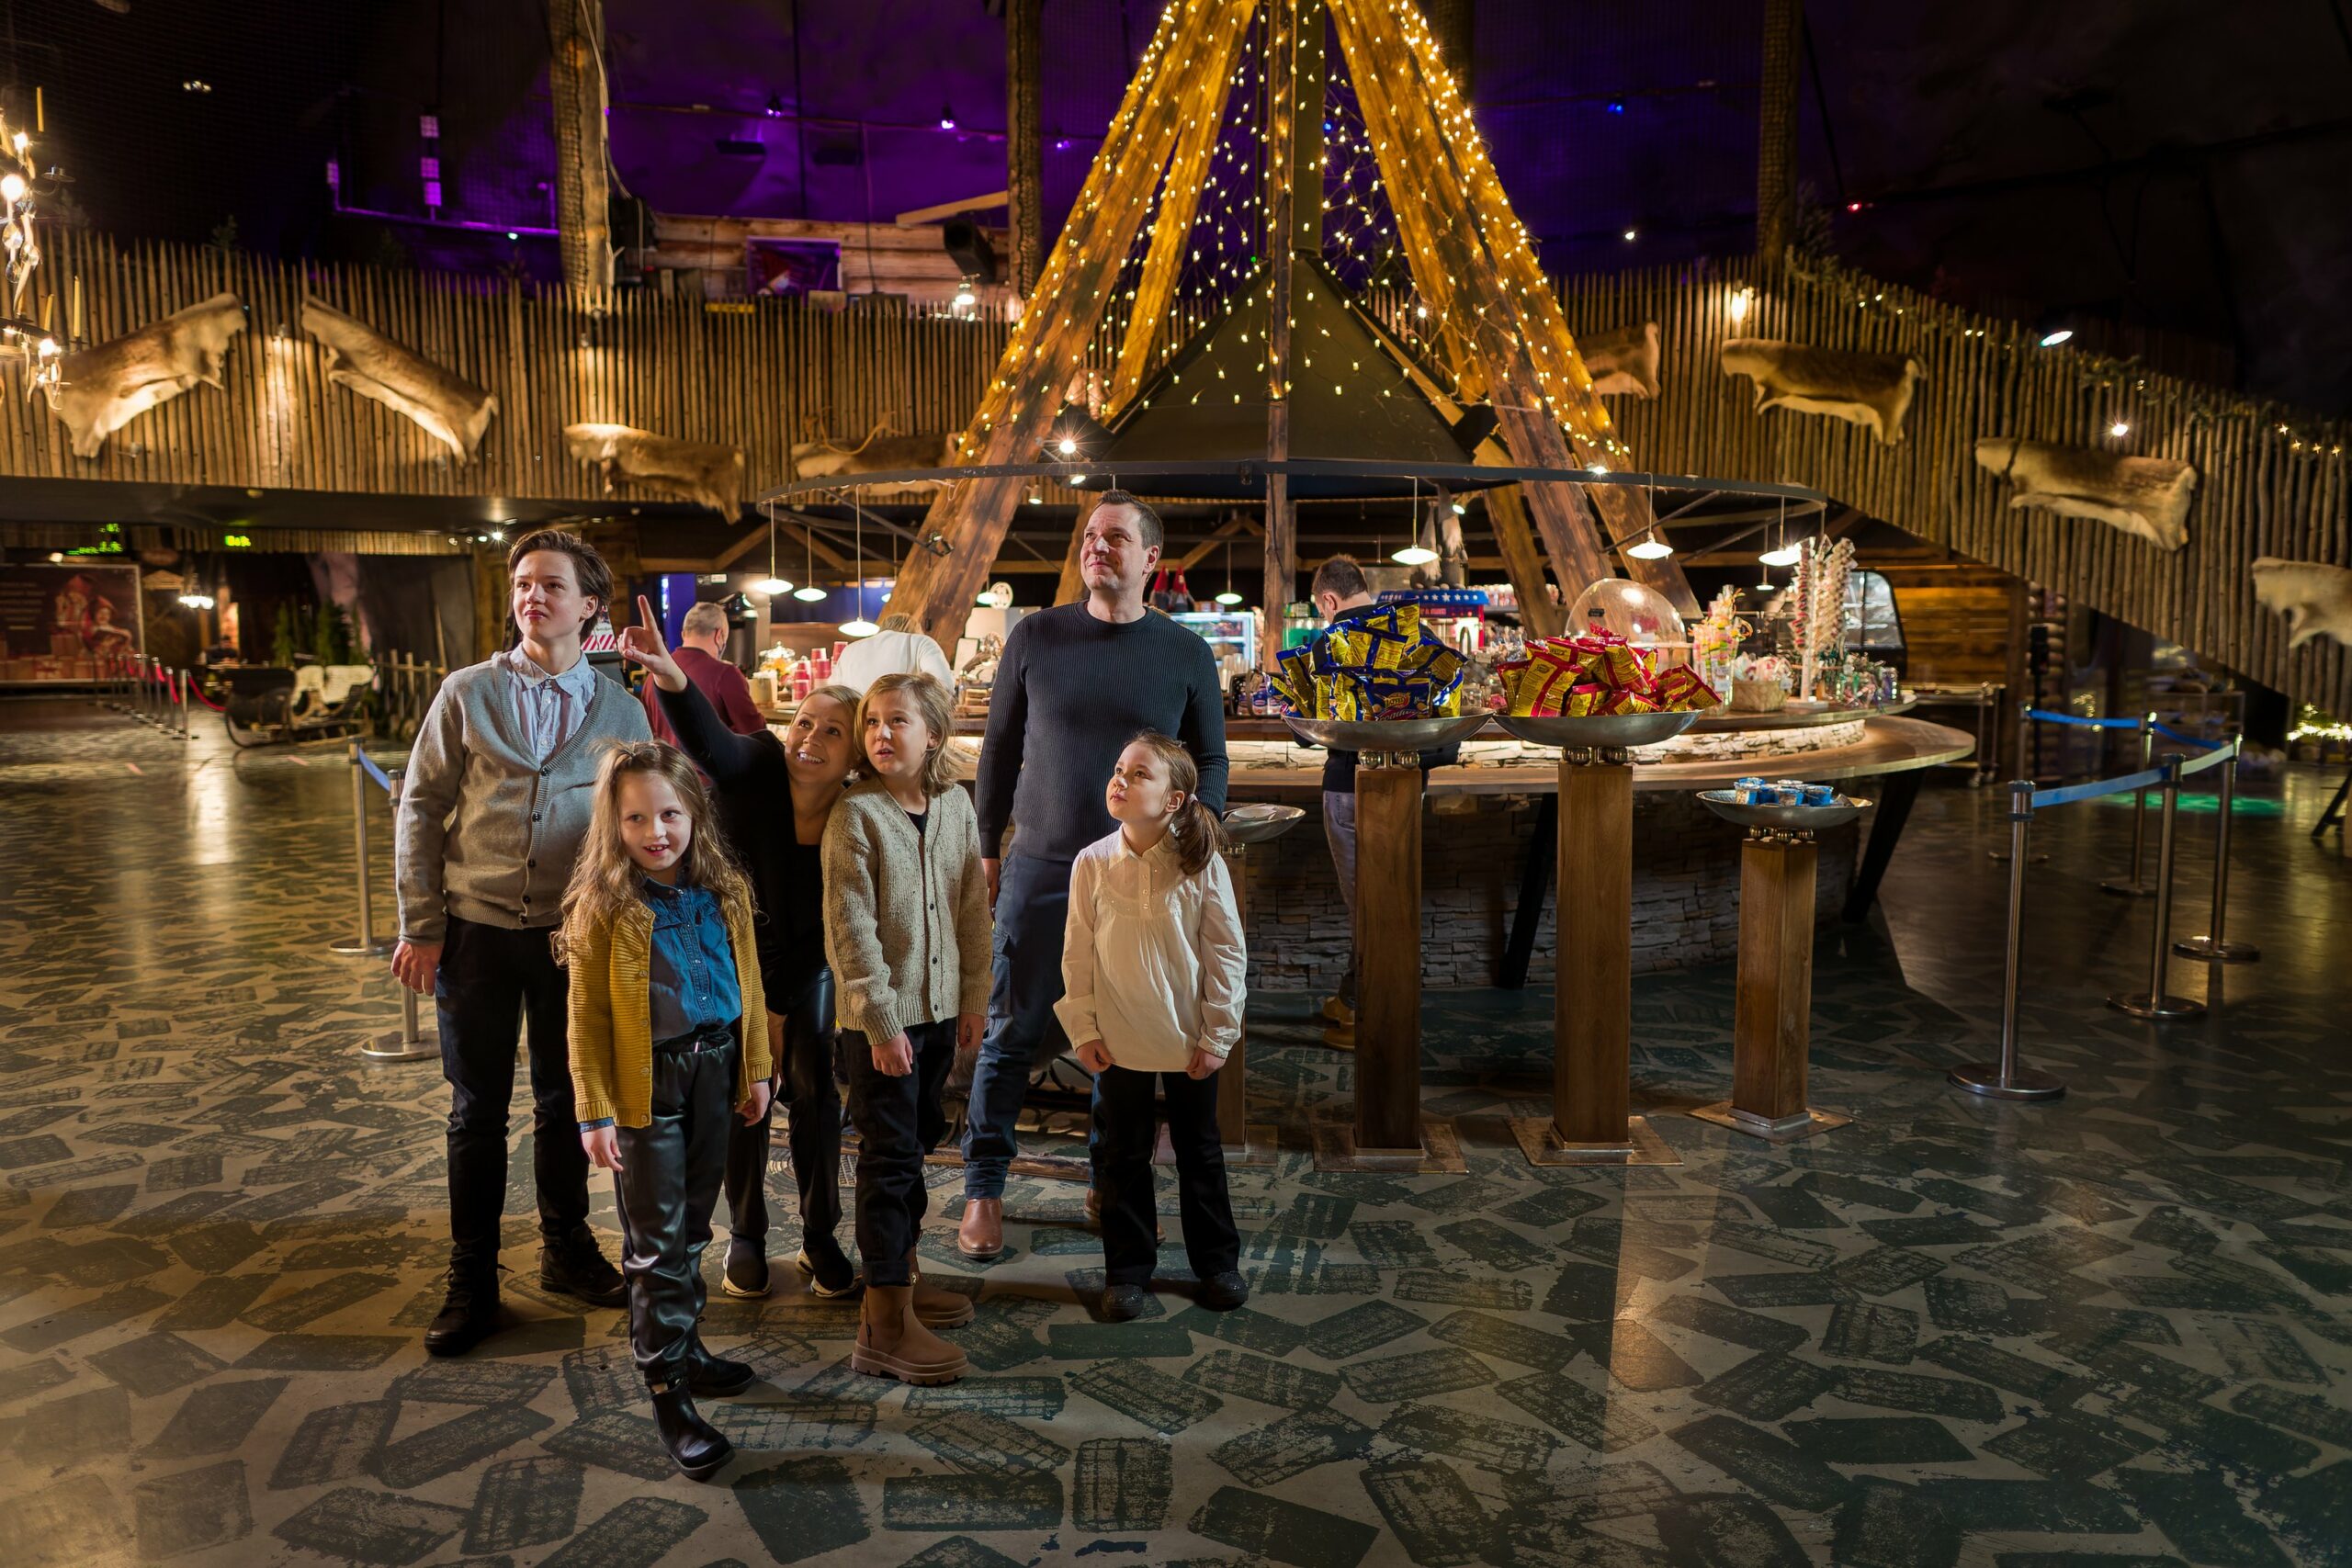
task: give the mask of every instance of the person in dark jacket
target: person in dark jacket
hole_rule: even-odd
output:
[[[854,726],[858,694],[835,686],[820,687],[804,699],[782,740],[764,726],[755,734],[737,734],[662,642],[648,604],[640,599],[639,624],[620,634],[623,654],[641,666],[680,747],[711,779],[724,833],[750,876],[758,912],[757,945],[773,1059],[778,1066],[803,1228],[798,1265],[820,1297],[847,1296],[858,1284],[856,1269],[838,1241],[841,1102],[835,1077],[835,1006],[824,947],[820,848],[828,818],[856,765],[859,750]],[[720,1285],[729,1295],[758,1297],[769,1293],[764,1185],[774,1109],[767,1117],[733,1129],[724,1183],[731,1235]]]

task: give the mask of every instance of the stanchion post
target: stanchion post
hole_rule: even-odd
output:
[[[186,670],[175,671],[174,684],[176,701],[176,736],[184,742],[191,739],[188,710],[192,672]]]
[[[2198,1016],[2206,1010],[2203,1004],[2191,998],[2167,994],[2165,989],[2170,945],[2169,931],[2176,843],[2179,758],[2171,756],[2163,763],[2162,799],[2159,833],[2159,859],[2154,915],[2148,988],[2144,994],[2119,993],[2108,998],[2109,1005],[2132,1016],[2160,1021]]]
[[[2131,871],[2128,877],[2103,880],[2099,886],[2103,891],[2121,897],[2145,897],[2153,890],[2142,881],[2144,850],[2147,791],[2144,787],[2135,792]],[[2143,714],[2137,728],[2140,739],[2139,771],[2145,771],[2153,766],[2155,715],[2152,712]]]
[[[364,1059],[380,1062],[401,1062],[440,1057],[437,1030],[428,1031],[422,1026],[420,996],[402,982],[397,981],[401,1007],[401,1028],[397,1032],[382,1034],[361,1045],[358,1053]],[[389,795],[396,808],[405,772],[395,769],[390,775]],[[354,742],[355,757],[360,750],[357,743]],[[355,773],[361,772],[355,763]]]
[[[2011,845],[2007,939],[2007,957],[2004,993],[1999,1061],[1967,1064],[1951,1069],[1947,1077],[1954,1086],[1985,1098],[2019,1100],[2041,1100],[2064,1096],[2067,1087],[2052,1074],[2023,1066],[2018,1060],[2018,1025],[2024,948],[2024,888],[2032,809],[2032,781],[2020,780],[2011,783]]]
[[[2211,902],[2208,934],[2186,939],[2173,945],[2176,953],[2197,960],[2224,963],[2258,961],[2261,952],[2256,944],[2227,941],[2225,928],[2235,777],[2243,741],[2233,741],[2233,756],[2219,770],[2217,821],[2214,837]]]
[[[2018,774],[2030,789],[2034,782],[2034,771],[2030,762],[2030,750],[2032,744],[2034,716],[2031,701],[2020,701],[2017,757]],[[1996,863],[2007,863],[2014,852],[2012,848],[2005,847],[1988,851],[1988,858]],[[2049,860],[2048,853],[2037,852],[2033,858],[2036,864]]]
[[[368,824],[368,779],[361,743],[354,739],[349,747],[358,921],[356,937],[330,943],[329,952],[345,956],[376,956],[390,952],[392,944],[375,936],[372,924],[372,886]]]

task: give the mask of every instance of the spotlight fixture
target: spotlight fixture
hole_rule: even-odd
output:
[[[960,286],[953,299],[954,308],[960,310],[969,310],[977,304],[978,298],[971,281],[967,278]]]
[[[1726,303],[1726,316],[1730,322],[1736,325],[1745,321],[1756,295],[1756,289],[1751,286],[1743,286],[1731,294]]]
[[[1065,436],[1057,444],[1058,451],[1065,457],[1075,457],[1080,450],[1075,438]]]
[[[772,94],[764,107],[764,114],[769,118],[783,118],[786,113],[785,106],[779,95]]]

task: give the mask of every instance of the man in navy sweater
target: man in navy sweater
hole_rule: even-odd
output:
[[[1104,788],[1121,750],[1139,729],[1153,728],[1182,740],[1199,764],[1199,798],[1222,815],[1227,783],[1221,677],[1206,641],[1175,622],[1146,608],[1143,596],[1165,542],[1161,521],[1150,508],[1123,491],[1105,492],[1089,519],[1080,551],[1086,599],[1034,614],[1018,622],[1006,640],[992,694],[976,789],[983,862],[995,910],[993,979],[987,1030],[972,1081],[964,1148],[967,1199],[958,1248],[974,1258],[997,1257],[1002,1247],[1001,1195],[1016,1144],[1015,1124],[1041,1046],[1052,1055],[1068,1047],[1053,1010],[1062,993],[1061,964],[1071,863],[1080,851],[1115,829],[1104,805]],[[1009,859],[1002,848],[1008,823],[1015,831]]]

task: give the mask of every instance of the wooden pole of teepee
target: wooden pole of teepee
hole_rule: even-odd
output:
[[[1312,0],[1268,0],[1265,51],[1264,175],[1261,185],[1265,228],[1263,246],[1269,272],[1266,289],[1267,458],[1285,463],[1290,456],[1290,382],[1295,243],[1293,229],[1302,141],[1296,110],[1302,13]],[[1286,475],[1276,471],[1268,476],[1265,506],[1265,547],[1259,665],[1271,671],[1283,645],[1284,611],[1296,589],[1296,513]]]
[[[1168,169],[1178,131],[1187,118],[1215,112],[1223,98],[1230,65],[1257,0],[1190,0],[1167,7],[1078,198],[976,412],[957,444],[959,461],[998,467],[1035,458],[1108,305],[1108,295],[1141,227],[1152,193]],[[958,636],[1027,487],[1023,479],[1000,477],[956,482],[936,494],[890,598],[890,610],[910,614],[936,638]]]
[[[1439,312],[1442,330],[1456,361],[1475,365],[1511,454],[1529,467],[1576,467],[1561,425],[1549,416],[1518,312],[1485,246],[1455,171],[1445,156],[1408,49],[1381,0],[1347,0],[1331,10],[1384,183],[1389,191],[1417,287]],[[1534,482],[1521,487],[1541,538],[1566,591],[1611,574],[1597,529],[1570,486],[1562,483]]]
[[[1576,466],[1630,469],[1633,458],[1593,387],[1528,232],[1517,219],[1473,123],[1466,105],[1442,60],[1436,41],[1410,6],[1385,7],[1375,0],[1358,0],[1374,57],[1409,62],[1418,66],[1426,94],[1398,96],[1408,147],[1424,168],[1450,172],[1452,180],[1431,182],[1461,196],[1479,252],[1492,258],[1502,286],[1503,321],[1525,347],[1534,379],[1521,388],[1534,399],[1532,410],[1566,430],[1576,450]],[[1588,497],[1619,543],[1630,543],[1652,530],[1656,522],[1646,493],[1631,486],[1591,486]],[[1678,560],[1626,558],[1628,574],[1663,594],[1685,615],[1697,615],[1699,605]]]

